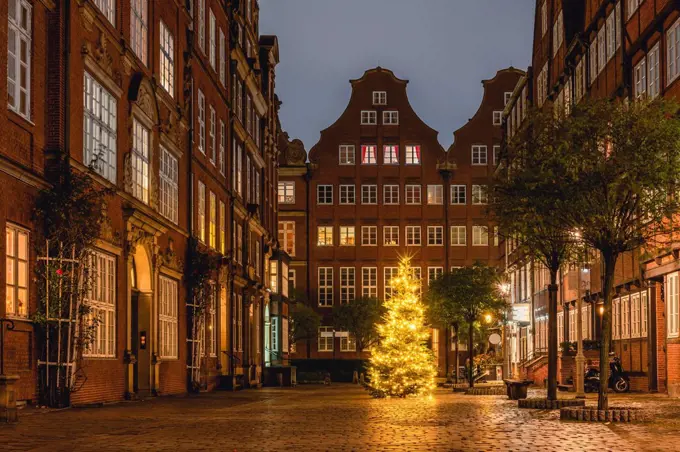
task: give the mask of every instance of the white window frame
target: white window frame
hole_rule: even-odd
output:
[[[92,281],[84,302],[90,307],[88,323],[93,319],[97,318],[97,323],[92,336],[93,340],[82,353],[89,358],[108,358],[115,357],[116,349],[116,315],[116,260],[114,256],[97,251],[92,251],[88,262]]]
[[[388,205],[399,205],[399,185],[393,185],[389,184],[383,186],[383,204]]]
[[[224,202],[221,199],[219,202],[219,218],[220,240],[220,251],[223,255],[226,254],[227,247],[226,240],[226,207]]]
[[[220,175],[226,175],[226,161],[225,157],[226,141],[226,127],[224,121],[220,118],[220,141],[219,158]]]
[[[333,267],[318,267],[318,305],[321,307],[333,307]]]
[[[215,193],[209,190],[209,246],[214,249],[218,248],[216,244],[217,238],[217,202]]]
[[[361,165],[377,165],[377,145],[361,145]]]
[[[679,274],[677,271],[666,276],[666,307],[667,329],[667,337],[674,338],[679,336],[680,316],[680,300],[678,286]]]
[[[198,89],[198,120],[199,126],[198,131],[199,139],[198,148],[200,152],[204,155],[206,155],[206,128],[205,97],[201,89]]]
[[[467,203],[466,188],[468,187],[465,185],[451,185],[451,205],[466,205]],[[462,197],[462,202],[460,201]]]
[[[427,246],[443,246],[444,242],[444,235],[443,237],[444,230],[443,226],[427,226],[428,241]]]
[[[160,83],[164,90],[172,97],[174,97],[174,37],[165,23],[161,20],[159,23],[160,49],[159,55],[160,63]]]
[[[278,221],[278,229],[279,241],[282,248],[285,251],[292,257],[296,256],[295,255],[295,221]]]
[[[489,246],[488,235],[488,226],[477,225],[473,225],[472,230],[472,246]]]
[[[398,276],[398,267],[384,267],[383,272],[384,277],[383,281],[384,287],[384,295],[383,299],[386,301],[390,299],[393,293],[393,289],[390,283],[392,278]]]
[[[31,85],[32,79],[31,75],[32,39],[32,6],[27,0],[8,0],[8,49],[7,72],[8,108],[29,121],[31,117]],[[26,21],[21,20],[24,12]],[[25,74],[23,81],[21,73]]]
[[[362,267],[362,297],[368,297],[377,298],[378,294],[377,267]]]
[[[660,63],[659,54],[660,56],[660,45],[658,42],[647,54],[646,58],[647,62],[647,68],[648,74],[647,78],[648,84],[647,94],[650,99],[654,99],[660,95],[660,68],[659,70]]]
[[[130,5],[130,47],[144,65],[148,66],[148,0],[131,0]]]
[[[372,96],[373,101],[373,105],[386,105],[387,103],[387,92],[385,91],[373,91]]]
[[[492,123],[494,126],[498,126],[502,125],[502,123],[503,111],[493,111],[492,114]]]
[[[6,259],[6,271],[5,286],[6,294],[5,298],[6,308],[6,315],[9,317],[28,317],[29,312],[30,294],[30,231],[12,223],[5,223],[6,235],[5,247]],[[24,281],[20,280],[22,274]]]
[[[483,166],[488,164],[488,149],[486,145],[472,145],[471,156],[471,161],[473,166]]]
[[[94,170],[112,183],[116,183],[117,155],[117,101],[87,70],[84,74],[84,150],[84,163],[89,166],[94,164]],[[95,155],[96,151],[101,155]]]
[[[178,359],[179,340],[178,337],[178,304],[179,306],[178,289],[179,285],[177,281],[163,275],[159,275],[159,303],[158,317],[159,355],[162,360],[169,360]]]
[[[319,333],[317,343],[317,352],[334,352],[334,337],[335,335],[333,326],[319,326]]]
[[[422,165],[422,150],[420,145],[407,145],[405,148],[405,165]]]
[[[488,195],[486,185],[482,185],[472,184],[472,205],[484,205],[488,203]]]
[[[322,247],[331,247],[334,245],[333,234],[333,226],[328,226],[324,225],[322,226],[317,226],[317,246]]]
[[[361,246],[377,246],[377,226],[361,226]]]
[[[339,145],[339,165],[356,165],[355,154],[355,145]]]
[[[206,187],[204,183],[199,180],[198,183],[198,199],[197,206],[198,238],[202,243],[206,243],[206,224],[205,220],[206,204]]]
[[[428,266],[428,278],[427,282],[428,286],[435,280],[443,275],[443,272],[444,268],[440,266],[433,266],[435,267],[430,266],[429,268]]]
[[[417,225],[407,225],[405,230],[406,238],[406,246],[422,246],[422,233],[421,226]]]
[[[559,49],[562,45],[564,41],[563,11],[562,9],[558,14],[557,18],[553,26],[553,50],[552,54],[555,58]]]
[[[94,4],[99,8],[102,13],[115,28],[116,22],[115,24],[116,8],[116,0],[93,0]]]
[[[405,203],[408,205],[418,205],[422,204],[422,186],[414,184],[406,184],[405,187]]]
[[[376,205],[378,202],[377,184],[365,184],[361,186],[361,200],[363,205]]]
[[[648,308],[649,310],[648,297],[649,299],[648,291],[644,290],[646,291],[641,292],[640,303],[641,307],[640,308],[640,326],[640,337],[648,337],[648,323],[649,315]]]
[[[333,185],[323,184],[319,184],[321,185],[317,185],[317,205],[333,205]]]
[[[427,185],[427,205],[443,205],[444,201],[443,192],[444,190],[443,185]]]
[[[399,123],[399,112],[394,110],[389,110],[387,111],[383,111],[383,124],[386,125],[398,125]]]
[[[215,71],[217,67],[216,63],[217,51],[216,47],[217,43],[216,22],[215,16],[211,8],[209,8],[209,61],[211,66]]]
[[[492,148],[492,161],[494,166],[498,166],[499,155],[500,157],[501,146],[499,145],[493,145]]]
[[[151,131],[144,126],[140,121],[133,117],[133,145],[130,151],[130,161],[132,192],[131,194],[141,201],[147,204],[149,203],[150,181],[151,141]]]
[[[198,24],[197,28],[198,42],[198,46],[205,54],[205,33],[206,35],[205,26],[205,0],[198,0],[197,17]]]
[[[219,30],[219,46],[218,50],[219,66],[219,77],[220,81],[225,88],[226,86],[226,62],[227,58],[226,39],[224,32],[220,27]]]
[[[356,186],[353,184],[340,184],[339,187],[339,205],[356,205]]]
[[[467,246],[467,229],[465,225],[453,225],[450,227],[451,233],[451,246]]]
[[[630,322],[630,338],[639,338],[641,331],[641,294],[640,292],[630,295],[631,324]]]
[[[350,303],[355,300],[356,294],[356,271],[355,267],[340,267],[340,298],[339,300],[340,304],[345,304]]]
[[[399,145],[383,145],[383,164],[388,165],[399,165]]]
[[[178,159],[163,146],[161,144],[160,149],[160,167],[159,171],[160,187],[160,213],[166,218],[176,224],[178,224],[179,190],[179,174]]]
[[[637,9],[638,9],[639,5],[645,0],[627,0],[627,19],[630,19]]]
[[[377,111],[373,110],[362,110],[361,113],[361,125],[377,125]]]
[[[216,113],[214,108],[211,104],[209,107],[210,115],[210,126],[209,130],[210,146],[211,146],[209,158],[214,167],[216,164],[216,152],[217,154],[216,145]]]
[[[279,180],[278,185],[278,189],[277,196],[279,204],[295,204],[295,181],[287,181]]]
[[[383,246],[399,246],[399,226],[383,226]]]
[[[356,230],[355,226],[339,226],[339,246],[356,246],[357,242],[356,241]]]

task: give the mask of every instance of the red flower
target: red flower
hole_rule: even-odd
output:
[[[58,269],[57,268],[56,273],[58,276],[62,276],[64,272],[63,271],[62,269]]]

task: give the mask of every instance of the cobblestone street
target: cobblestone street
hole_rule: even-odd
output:
[[[20,424],[0,426],[0,440],[3,450],[184,450],[271,451],[457,450],[473,451],[504,450],[573,451],[591,449],[619,451],[676,450],[680,439],[680,403],[662,396],[636,395],[623,397],[626,403],[654,407],[658,419],[653,423],[630,425],[565,423],[558,421],[558,411],[517,410],[516,403],[501,397],[454,394],[441,390],[431,400],[373,400],[361,389],[346,384],[327,387],[315,386],[295,389],[267,389],[234,393],[220,392],[188,397],[168,397],[139,402],[122,403],[100,408],[83,408],[44,413],[30,409],[22,410]],[[620,404],[622,397],[612,396]]]

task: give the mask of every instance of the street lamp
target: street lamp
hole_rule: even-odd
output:
[[[492,322],[493,318],[491,314],[485,314],[484,317],[485,322],[488,324],[490,324]]]

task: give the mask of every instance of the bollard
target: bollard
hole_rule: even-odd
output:
[[[353,373],[353,377],[352,380],[353,384],[358,384],[359,382],[358,373],[359,372],[355,370]]]

